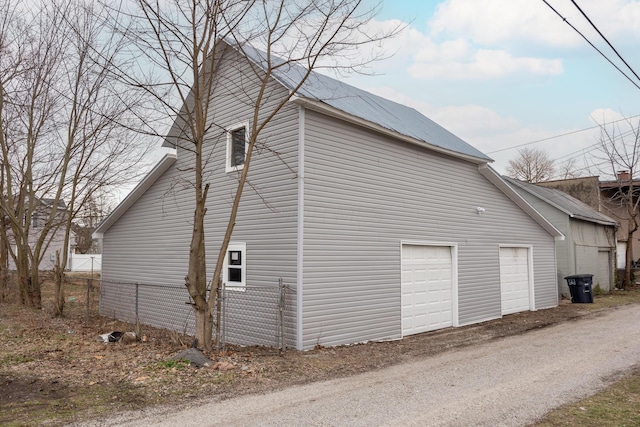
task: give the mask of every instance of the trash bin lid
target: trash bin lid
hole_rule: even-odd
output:
[[[574,275],[567,276],[563,279],[576,279],[587,278],[591,278],[595,275],[591,274],[578,274]]]

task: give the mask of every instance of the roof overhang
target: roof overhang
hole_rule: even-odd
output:
[[[548,232],[552,236],[557,240],[565,240],[565,235],[561,232],[542,215],[519,194],[492,168],[486,163],[485,163],[478,166],[478,171],[510,199]]]
[[[443,154],[465,160],[479,165],[487,163],[487,159],[468,155],[455,151],[446,149],[412,137],[404,135],[375,123],[369,121],[352,115],[345,112],[320,101],[310,99],[302,96],[295,95],[291,97],[291,102],[301,105],[311,110],[352,123],[384,135]]]
[[[509,182],[531,195],[543,201],[573,219],[594,223],[607,226],[617,227],[619,225],[614,221],[607,221],[575,214],[562,206],[547,198],[539,194],[533,192],[516,180],[510,180]]]
[[[176,160],[176,153],[167,153],[153,168],[136,186],[114,210],[98,226],[92,235],[93,239],[101,239],[106,231],[146,192],[152,185]]]

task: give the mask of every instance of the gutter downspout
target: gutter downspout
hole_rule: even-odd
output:
[[[304,247],[304,183],[305,173],[304,164],[305,118],[305,108],[300,105],[298,109],[298,174],[297,178],[298,182],[297,191],[298,200],[297,201],[297,244],[296,275],[296,347],[299,351],[303,349],[303,269]]]

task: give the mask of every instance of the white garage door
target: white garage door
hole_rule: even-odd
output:
[[[520,247],[502,247],[500,250],[500,272],[502,311],[502,315],[530,310],[530,305],[529,261],[529,249]]]
[[[452,252],[450,247],[407,245],[402,246],[402,330],[403,336],[437,329],[452,326],[453,300],[453,281]]]

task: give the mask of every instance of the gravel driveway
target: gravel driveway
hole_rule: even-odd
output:
[[[124,415],[83,425],[94,426],[294,426],[526,426],[554,408],[592,394],[613,382],[634,366],[640,364],[640,305],[631,305],[607,312],[599,317],[580,320],[443,353],[423,360],[351,377],[294,387],[266,395],[246,396],[215,403],[206,403],[179,412],[162,413],[157,409]]]

